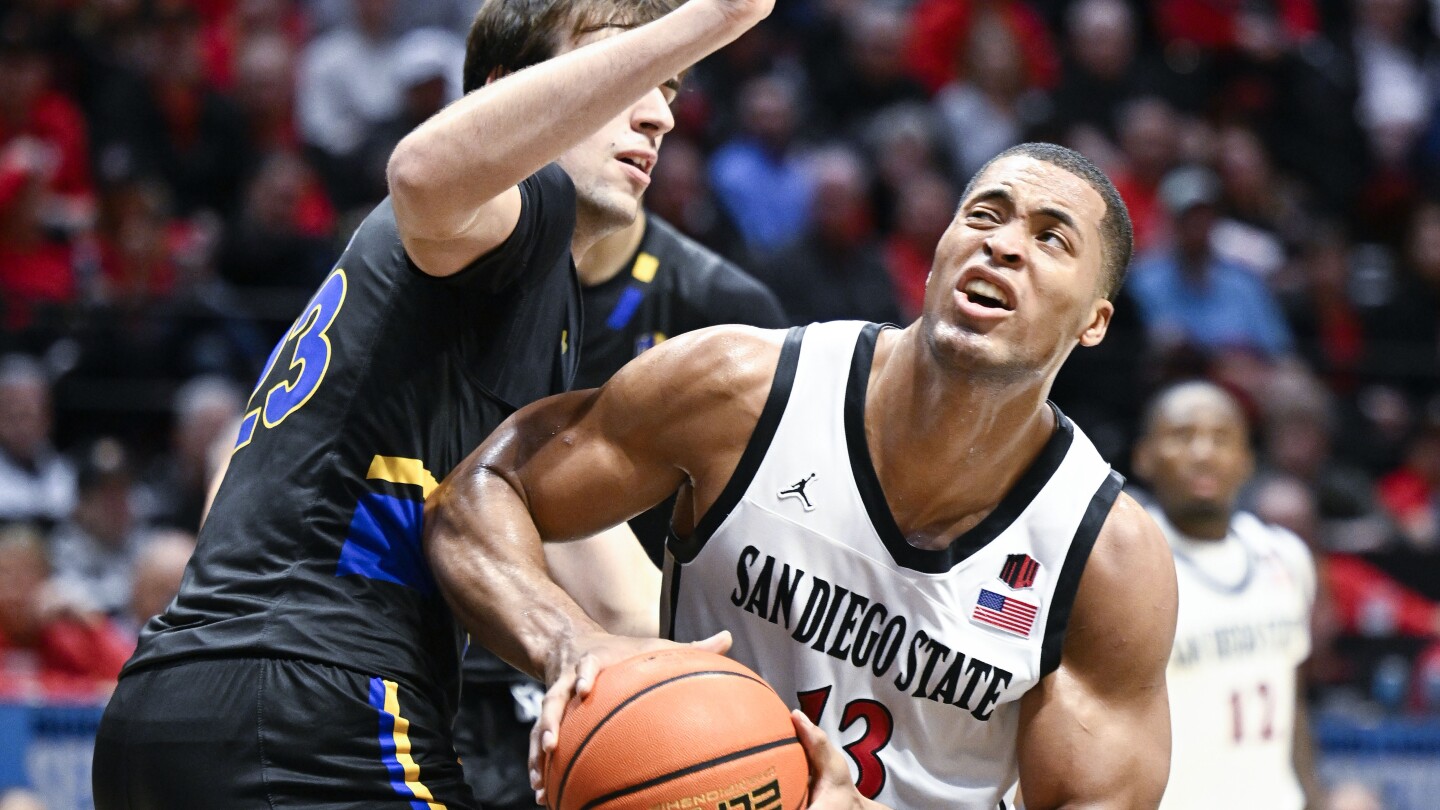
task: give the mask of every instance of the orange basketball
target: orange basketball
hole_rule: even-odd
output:
[[[723,656],[694,650],[678,649],[639,655],[601,672],[586,699],[573,698],[567,708],[545,776],[547,809],[556,810],[795,810],[806,807],[809,777],[807,759],[795,733],[787,707],[768,683],[743,665]]]

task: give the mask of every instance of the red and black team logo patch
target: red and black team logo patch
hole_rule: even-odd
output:
[[[1014,589],[1023,589],[1032,587],[1039,568],[1038,561],[1026,554],[1013,554],[1008,556],[1000,574],[1000,579]]]

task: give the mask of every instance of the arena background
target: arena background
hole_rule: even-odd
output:
[[[930,255],[966,180],[988,157],[1021,140],[1054,140],[1082,150],[1114,177],[1134,216],[1139,254],[1104,346],[1075,356],[1053,395],[1124,471],[1145,396],[1169,380],[1205,375],[1234,391],[1250,412],[1261,467],[1245,503],[1309,541],[1323,573],[1308,687],[1327,783],[1340,789],[1336,808],[1431,808],[1440,789],[1440,146],[1440,0],[788,0],[781,0],[773,18],[693,71],[685,83],[646,204],[772,286],[795,323],[846,317],[901,322],[915,317]],[[200,516],[206,475],[269,351],[333,261],[355,224],[385,194],[384,163],[397,139],[457,94],[465,30],[476,0],[17,0],[0,15],[0,444],[0,788],[20,787],[0,807],[88,808],[89,735],[138,625],[166,602]],[[8,638],[39,613],[62,624],[72,653],[63,668]],[[1179,251],[1208,255],[1209,298],[1179,295],[1173,283]]]

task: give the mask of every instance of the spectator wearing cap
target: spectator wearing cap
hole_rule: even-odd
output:
[[[55,451],[51,444],[52,414],[50,381],[38,362],[26,356],[15,354],[0,358],[0,521],[20,521],[53,524],[69,514],[74,505],[76,481],[73,466]]]
[[[399,107],[395,114],[371,127],[360,151],[359,166],[355,176],[359,187],[354,194],[368,206],[379,201],[388,193],[386,167],[391,153],[403,137],[460,95],[460,67],[464,61],[464,47],[447,32],[430,29],[422,29],[408,33],[398,41],[395,48],[394,77],[400,93]]]
[[[1168,174],[1159,188],[1160,201],[1173,220],[1173,245],[1138,262],[1129,282],[1150,333],[1161,347],[1189,344],[1211,353],[1234,349],[1255,351],[1273,359],[1291,352],[1293,340],[1278,303],[1263,282],[1242,265],[1217,255],[1211,245],[1221,185],[1213,173],[1202,167],[1183,167]]]
[[[103,438],[92,444],[82,459],[78,477],[78,493],[75,508],[69,520],[57,527],[51,538],[56,580],[67,590],[87,595],[99,610],[109,615],[118,615],[126,609],[131,596],[134,558],[142,543],[143,536],[131,504],[133,477],[126,452],[121,444],[113,438]]]

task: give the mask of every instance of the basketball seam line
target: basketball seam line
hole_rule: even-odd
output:
[[[613,717],[628,705],[649,692],[676,681],[704,675],[725,675],[744,678],[761,684],[774,691],[767,682],[757,678],[727,670],[706,670],[678,675],[653,684],[633,694],[616,706],[595,724],[571,756],[559,784],[555,797],[554,807],[558,810],[561,806],[561,800],[573,767],[594,735]]]
[[[608,802],[690,774],[790,744],[800,745],[798,738],[784,738],[734,752],[680,769],[596,798],[583,806],[580,810],[591,810]]]

